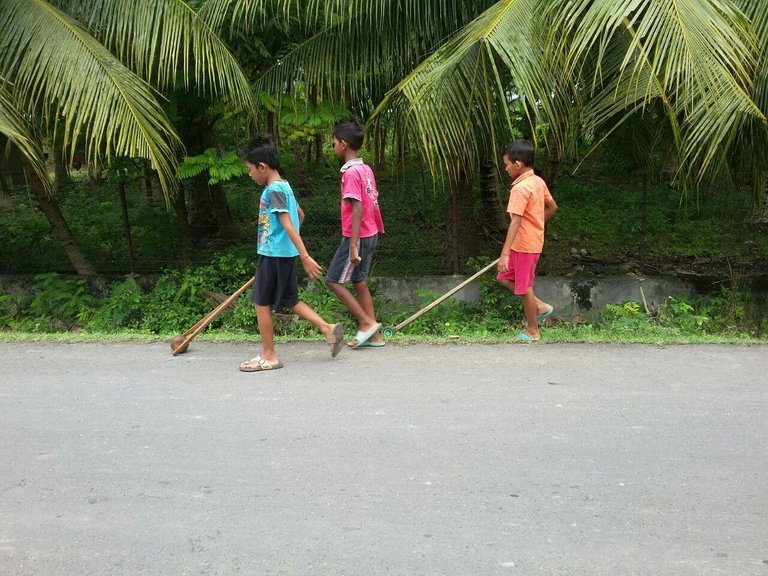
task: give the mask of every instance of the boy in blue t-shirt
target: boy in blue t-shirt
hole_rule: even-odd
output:
[[[324,334],[331,349],[331,354],[334,358],[343,346],[343,323],[331,324],[323,319],[307,304],[299,300],[295,267],[295,257],[299,256],[307,275],[314,280],[320,277],[322,269],[306,250],[299,231],[304,215],[289,184],[279,175],[279,152],[269,136],[257,134],[240,152],[240,156],[248,170],[251,179],[265,188],[261,194],[258,224],[257,250],[260,257],[254,280],[252,293],[262,345],[261,354],[240,365],[240,370],[246,372],[273,370],[283,366],[276,354],[274,346],[274,326],[271,311],[286,308],[314,325]]]

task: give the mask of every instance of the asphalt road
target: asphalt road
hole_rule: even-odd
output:
[[[284,368],[270,373],[240,374],[236,365],[254,355],[252,346],[195,342],[186,354],[173,359],[166,344],[0,344],[0,575],[460,575],[768,575],[768,348],[721,346],[471,345],[388,347],[344,352],[333,360],[321,342],[280,345]]]

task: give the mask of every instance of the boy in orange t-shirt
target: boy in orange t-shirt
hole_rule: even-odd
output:
[[[527,326],[525,330],[517,334],[518,340],[527,342],[540,340],[539,323],[553,313],[554,307],[536,298],[533,287],[537,263],[543,250],[545,222],[549,220],[557,209],[557,205],[543,180],[534,174],[533,167],[535,154],[533,144],[526,140],[515,140],[505,151],[503,158],[505,169],[513,181],[507,210],[510,214],[511,220],[498,265],[498,279],[500,283],[515,294],[522,297]]]

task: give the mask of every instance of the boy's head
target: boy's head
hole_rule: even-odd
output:
[[[535,157],[535,150],[532,142],[522,139],[517,139],[504,150],[503,159],[506,171],[513,180],[517,179],[521,174],[533,168]]]
[[[262,185],[266,180],[267,174],[270,170],[279,171],[280,167],[279,151],[270,136],[266,134],[257,134],[242,148],[239,151],[239,155],[248,169],[250,177],[258,184]]]
[[[333,145],[334,151],[338,158],[342,158],[348,150],[355,153],[362,147],[365,134],[365,127],[355,118],[349,118],[340,121],[334,125],[332,133]]]

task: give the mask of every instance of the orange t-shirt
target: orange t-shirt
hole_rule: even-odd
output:
[[[544,241],[545,211],[545,203],[553,199],[545,182],[531,170],[519,176],[512,184],[507,211],[512,214],[521,216],[521,224],[512,244],[511,249],[518,252],[529,253],[542,253]]]

